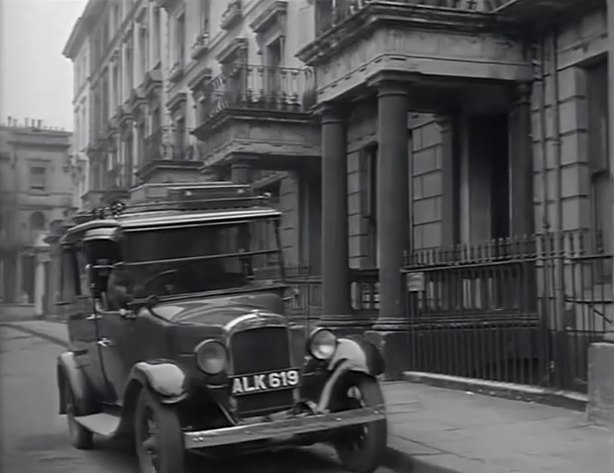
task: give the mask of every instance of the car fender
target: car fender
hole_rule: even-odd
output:
[[[73,394],[75,415],[86,415],[98,412],[100,411],[98,403],[96,401],[86,375],[84,371],[77,365],[73,351],[69,351],[61,354],[57,359],[57,377],[59,397],[59,414],[66,414],[66,394],[64,382],[68,381]]]
[[[359,337],[339,338],[335,353],[328,363],[328,369],[330,374],[323,387],[317,405],[317,411],[326,413],[330,410],[334,390],[344,377],[345,373],[356,372],[362,373],[368,376],[375,377],[384,372],[384,360],[377,347],[369,342]]]
[[[182,368],[177,364],[171,361],[149,361],[147,362],[139,362],[133,368],[130,377],[131,381],[136,380],[156,394],[161,402],[167,404],[171,404],[176,403],[184,399],[188,393],[188,377]]]
[[[384,359],[380,352],[375,345],[360,337],[356,336],[352,337],[344,337],[339,339],[335,353],[328,363],[328,369],[334,372],[345,360],[344,366],[346,370],[361,372],[372,376],[376,376],[384,372],[385,368],[385,364]]]

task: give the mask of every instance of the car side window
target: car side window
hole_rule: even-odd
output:
[[[75,249],[76,262],[79,284],[79,295],[89,295],[90,293],[88,279],[88,273],[87,268],[88,262],[86,257],[82,246]]]
[[[70,248],[63,248],[61,252],[61,274],[59,302],[70,302],[74,301],[79,293],[79,285],[76,261],[74,251]]]

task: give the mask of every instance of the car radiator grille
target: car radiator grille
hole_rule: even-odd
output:
[[[231,341],[231,353],[234,375],[239,376],[286,369],[290,367],[290,353],[287,327],[265,327],[245,331],[234,334]],[[293,393],[292,389],[269,392],[257,393],[236,397],[239,414],[246,415],[264,415],[290,407],[293,403]]]

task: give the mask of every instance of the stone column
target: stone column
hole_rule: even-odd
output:
[[[531,83],[523,82],[516,85],[515,95],[516,101],[512,112],[509,135],[510,139],[510,172],[511,228],[512,236],[520,237],[534,233],[534,222],[533,185],[532,133],[531,108]]]
[[[377,88],[378,104],[378,139],[379,145],[377,189],[378,247],[380,258],[379,273],[380,291],[379,317],[371,330],[365,332],[365,337],[377,347],[385,358],[385,375],[387,379],[399,379],[403,371],[408,368],[410,356],[407,331],[409,314],[405,312],[405,285],[401,271],[404,261],[404,252],[410,249],[409,236],[410,217],[409,212],[409,165],[408,134],[409,84],[388,80],[384,77],[376,79],[372,84]]]
[[[331,104],[324,104],[320,110],[321,122],[322,150],[322,301],[323,322],[333,322],[350,319],[350,282],[348,262],[348,220],[346,135],[345,120],[338,108]]]
[[[383,79],[376,84],[378,91],[378,138],[379,148],[377,182],[378,251],[380,256],[379,279],[380,284],[379,297],[379,317],[375,328],[402,323],[406,318],[404,281],[401,272],[404,262],[404,254],[409,248],[408,150],[408,85]]]
[[[37,253],[35,257],[35,269],[34,292],[34,307],[36,316],[43,316],[43,295],[44,295],[46,286],[44,262],[41,254]]]
[[[251,168],[248,163],[241,162],[231,163],[231,179],[233,183],[238,184],[249,184],[251,181]]]

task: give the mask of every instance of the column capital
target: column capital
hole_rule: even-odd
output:
[[[442,131],[448,131],[452,128],[453,122],[453,117],[449,114],[437,114],[435,117],[435,121]]]
[[[317,105],[314,111],[315,115],[319,116],[322,124],[335,123],[344,123],[346,119],[346,113],[347,107],[344,106],[344,104],[337,102],[324,102]]]
[[[516,104],[530,104],[531,99],[532,87],[532,81],[521,81],[515,83],[514,88],[515,97],[516,101]]]
[[[369,77],[366,82],[368,86],[376,88],[378,97],[387,96],[405,96],[409,95],[412,84],[416,82],[416,76],[412,74],[392,72],[387,72],[379,72]]]

